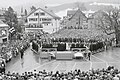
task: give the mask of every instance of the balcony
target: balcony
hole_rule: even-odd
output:
[[[26,28],[31,28],[34,29],[32,28],[38,29],[39,28],[43,28],[42,24],[30,24],[25,27]]]

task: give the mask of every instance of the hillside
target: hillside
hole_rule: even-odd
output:
[[[53,10],[54,12],[58,12],[69,8],[72,9],[78,8],[78,4],[82,11],[83,10],[90,10],[94,11],[106,9],[104,8],[109,7],[115,6],[118,4],[109,4],[111,3],[107,4],[109,3],[104,3],[103,5],[103,3],[89,2],[81,3],[83,2],[76,2],[74,3],[62,4],[58,6],[50,7],[49,9]],[[94,4],[95,3],[97,4]]]

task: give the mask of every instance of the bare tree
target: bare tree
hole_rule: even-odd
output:
[[[120,27],[120,9],[118,8],[109,8],[111,9],[103,10],[105,11],[101,10],[95,13],[94,18],[94,22],[95,26],[96,26],[103,30],[103,32],[107,34],[108,35],[115,34],[116,42],[117,45],[119,40],[120,42],[119,34],[120,36],[120,29],[119,31]]]

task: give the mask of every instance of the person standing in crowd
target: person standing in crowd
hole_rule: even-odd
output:
[[[92,52],[88,51],[88,58],[90,62],[91,57],[91,53]]]
[[[4,72],[5,74],[5,61],[3,59],[0,63],[1,64],[0,67],[0,72]]]
[[[25,49],[24,45],[21,45],[20,51],[21,57],[22,60],[23,58]]]
[[[87,57],[87,52],[85,51],[84,56],[85,60]]]
[[[104,48],[105,52],[107,50],[107,46],[105,41],[104,43]]]
[[[24,51],[22,46],[20,51],[21,57],[21,64],[23,68],[24,60],[23,62]]]
[[[21,58],[22,59],[23,59],[24,53],[23,49],[20,50]]]

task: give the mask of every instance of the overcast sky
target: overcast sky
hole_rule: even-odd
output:
[[[33,4],[33,5],[37,3],[44,4],[61,4],[74,2],[79,1],[91,1],[89,0],[0,0],[0,7],[4,7],[13,6],[21,6],[19,5],[23,6],[21,5]]]
[[[19,6],[31,4],[33,5],[37,3],[44,4],[44,5],[47,4],[61,4],[74,2],[78,1],[82,2],[95,1],[104,1],[102,2],[107,1],[115,1],[120,2],[120,0],[0,0],[0,7],[4,7],[13,6]]]
[[[43,3],[46,4],[44,3],[48,4],[49,2],[49,4],[53,3],[54,4],[58,4],[62,2],[64,0],[0,0],[1,1],[0,4],[1,8],[3,5],[3,7],[14,6],[21,5],[32,4],[30,3],[35,4],[39,2],[39,3]],[[65,0],[68,1],[70,0]]]

